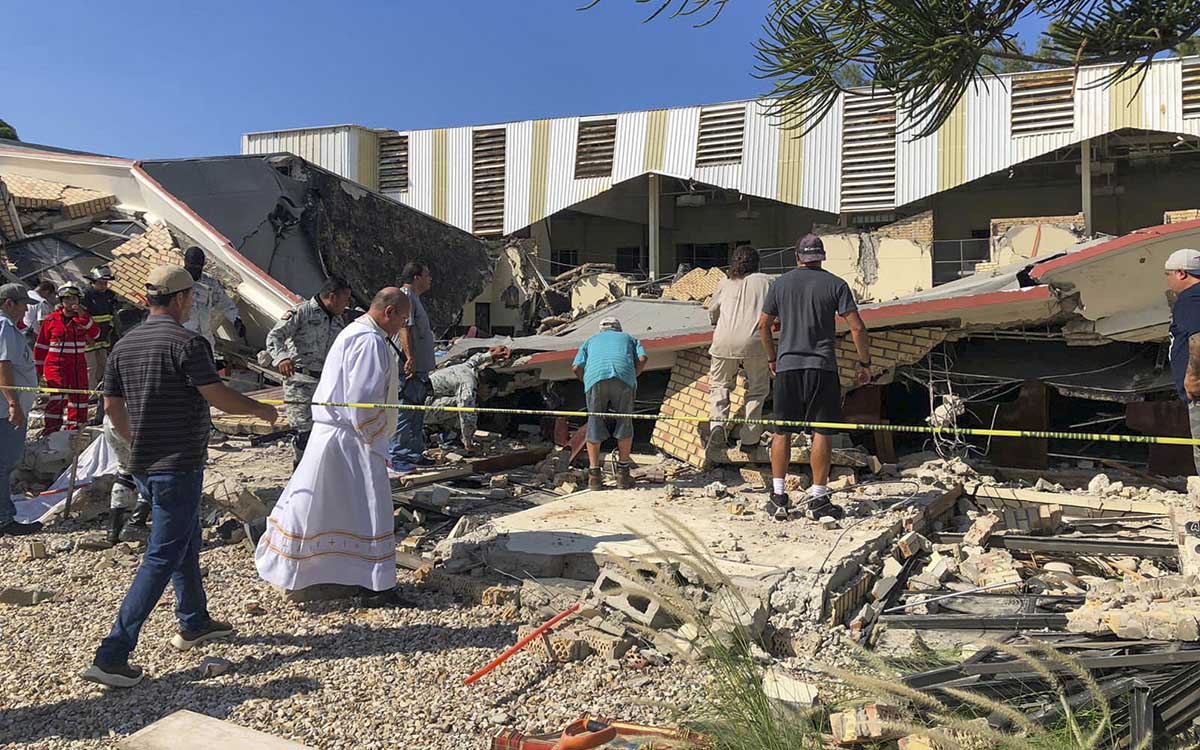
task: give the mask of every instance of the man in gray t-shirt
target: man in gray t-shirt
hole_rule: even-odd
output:
[[[401,330],[400,339],[403,357],[401,363],[403,370],[398,403],[423,406],[431,391],[430,372],[436,368],[434,337],[429,318],[420,297],[432,287],[433,280],[431,270],[422,261],[410,261],[404,268],[402,274],[402,290],[411,302],[411,312],[406,326]],[[396,431],[390,445],[391,468],[397,472],[408,473],[419,467],[433,464],[425,458],[424,410],[400,410]]]
[[[809,422],[838,422],[842,420],[841,397],[836,358],[836,316],[846,319],[859,357],[859,383],[865,383],[871,380],[870,343],[866,327],[858,313],[854,298],[846,282],[820,266],[826,257],[822,241],[810,233],[796,242],[797,268],[777,278],[768,293],[759,322],[759,334],[775,377],[773,401],[774,418],[781,420]],[[827,486],[832,452],[830,437],[836,430],[815,427],[810,455],[813,483],[808,493],[808,515],[815,520],[823,516],[839,517],[842,511],[830,502]],[[784,488],[790,457],[791,433],[806,431],[803,427],[777,426],[771,449],[773,486],[771,496],[777,518],[785,521],[790,511],[790,501]],[[780,340],[777,349],[772,332],[777,319],[780,324]]]

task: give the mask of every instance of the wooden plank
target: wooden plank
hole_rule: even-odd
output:
[[[119,742],[116,746],[122,750],[211,750],[216,747],[225,750],[312,750],[309,747],[188,710],[179,710],[142,729]]]
[[[477,473],[485,473],[509,470],[536,463],[547,457],[552,449],[548,446],[544,446],[501,454],[484,458],[474,459],[468,462],[472,472]]]
[[[469,466],[464,465],[425,472],[409,474],[392,480],[392,485],[407,488],[416,487],[471,475],[476,472]]]
[[[1000,502],[1050,504],[1066,507],[1087,509],[1095,511],[1161,515],[1167,514],[1169,507],[1158,503],[1133,501],[1117,497],[1100,497],[1062,493],[1052,493],[1016,488],[1009,488],[969,483],[963,486],[966,493],[982,500],[992,500]]]

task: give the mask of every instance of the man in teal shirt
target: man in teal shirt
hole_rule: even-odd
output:
[[[610,436],[617,439],[619,456],[616,475],[618,488],[627,489],[633,486],[631,454],[633,438],[632,418],[626,417],[617,418],[611,433],[605,419],[598,414],[608,411],[624,414],[633,413],[638,377],[647,361],[646,353],[638,340],[623,332],[619,320],[611,317],[600,321],[601,331],[586,340],[579,349],[572,366],[574,372],[585,385],[587,410],[591,415],[588,421],[586,439],[590,467],[588,483],[589,489],[603,489],[601,465],[601,443]]]

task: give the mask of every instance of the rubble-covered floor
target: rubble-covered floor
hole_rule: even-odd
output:
[[[0,692],[6,699],[0,718],[0,748],[112,748],[115,740],[184,707],[318,748],[485,748],[503,726],[542,731],[558,730],[586,711],[599,711],[631,720],[662,722],[697,698],[703,680],[697,668],[677,663],[634,670],[597,658],[552,666],[534,649],[518,655],[480,682],[465,688],[461,680],[513,644],[519,623],[511,611],[465,603],[451,596],[415,587],[412,576],[402,571],[404,593],[421,605],[414,609],[365,610],[337,603],[289,604],[258,578],[250,552],[240,544],[206,543],[201,559],[212,614],[235,623],[240,632],[229,642],[210,644],[181,654],[167,644],[175,628],[170,590],[144,629],[133,661],[148,669],[147,683],[131,691],[108,691],[78,678],[109,628],[137,565],[138,555],[70,549],[81,538],[95,536],[100,522],[70,521],[27,539],[0,538],[0,580],[7,586],[55,591],[55,598],[30,607],[0,606]],[[213,467],[253,484],[262,494],[285,482],[291,465],[289,447],[280,445],[211,451]],[[205,655],[231,660],[233,672],[203,680],[198,667]],[[45,542],[50,558],[23,562],[20,547],[29,540]],[[643,705],[650,692],[660,706]]]

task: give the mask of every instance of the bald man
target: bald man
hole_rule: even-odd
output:
[[[388,442],[396,427],[396,411],[390,409],[312,406],[313,432],[301,461],[274,508],[256,548],[256,565],[263,579],[292,593],[318,584],[339,584],[364,597],[369,606],[387,606],[403,603],[394,592],[397,585],[393,509],[387,466]],[[314,402],[391,404],[399,387],[399,361],[391,341],[407,323],[412,305],[400,288],[388,287],[377,293],[367,313],[342,329],[329,350],[314,397]]]

